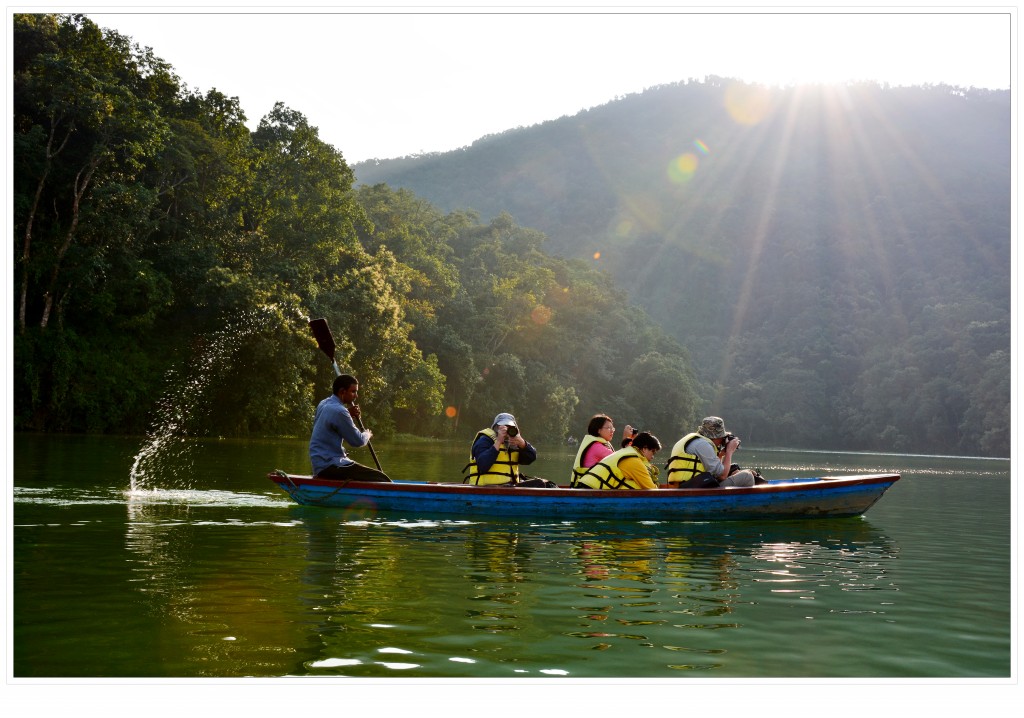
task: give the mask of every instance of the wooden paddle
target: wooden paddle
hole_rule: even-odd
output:
[[[332,333],[325,318],[309,320],[310,328],[319,347],[331,361],[335,376],[340,376],[341,372],[335,358],[336,346]],[[379,472],[384,473],[372,444],[368,441],[367,446]],[[356,416],[355,422],[360,431],[365,431],[361,420]]]

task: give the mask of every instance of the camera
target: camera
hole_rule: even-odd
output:
[[[519,433],[519,429],[515,426],[507,426],[507,436],[515,438]]]
[[[723,437],[724,439],[724,445],[727,445],[732,441],[737,438],[736,436],[730,433],[728,433]]]

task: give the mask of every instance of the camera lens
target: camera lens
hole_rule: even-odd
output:
[[[507,426],[507,432],[508,436],[512,437],[516,437],[519,432],[518,428],[514,426]]]

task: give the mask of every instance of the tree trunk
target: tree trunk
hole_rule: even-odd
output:
[[[44,309],[40,325],[41,329],[46,329],[49,322],[51,312],[56,296],[56,288],[59,276],[61,262],[72,242],[79,222],[81,201],[89,187],[93,175],[101,160],[101,156],[96,156],[91,159],[89,164],[79,172],[75,179],[75,188],[72,205],[71,223],[65,235],[64,241],[58,251],[51,274],[48,288],[44,294]]]
[[[59,119],[52,118],[51,125],[46,147],[44,169],[39,181],[26,221],[22,259],[22,282],[19,306],[19,332],[24,334],[27,324],[27,308],[30,254],[34,221],[38,207],[53,160],[64,148],[74,130],[74,125],[69,128],[57,150],[53,152],[53,144]]]

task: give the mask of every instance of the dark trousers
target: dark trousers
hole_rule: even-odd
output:
[[[358,463],[354,463],[344,467],[333,465],[321,470],[316,476],[316,478],[335,480],[367,481],[372,482],[391,482],[391,479],[383,473],[373,468],[362,465]]]

